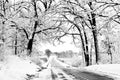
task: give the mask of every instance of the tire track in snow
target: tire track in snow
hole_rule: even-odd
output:
[[[75,80],[113,80],[115,79],[105,76],[104,76],[90,72],[77,70],[73,69],[62,69],[66,74],[71,75],[75,77]]]
[[[55,80],[74,80],[73,77],[74,76],[71,76],[65,73],[65,72],[58,68],[52,68],[53,73],[56,75],[57,75],[57,79]]]

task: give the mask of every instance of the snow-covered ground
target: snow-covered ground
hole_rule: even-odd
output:
[[[29,79],[32,80],[52,80],[51,75],[51,70],[53,70],[55,74],[56,74],[60,73],[58,72],[63,73],[60,69],[57,69],[53,68],[53,66],[57,68],[66,67],[67,67],[69,66],[65,64],[61,62],[60,62],[53,57],[53,58],[51,57],[48,62],[49,62],[49,66],[48,69],[45,69],[39,72],[38,73],[38,69],[39,69],[41,68],[29,60],[31,58],[22,58],[15,56],[7,56],[3,62],[0,62],[0,80],[28,80],[28,76],[25,74],[34,75],[35,75],[33,79]],[[64,75],[68,77],[65,73]]]
[[[97,73],[103,75],[107,75],[112,77],[116,79],[114,80],[120,80],[120,64],[104,64],[102,65],[94,65],[86,67],[85,69],[89,71]]]
[[[66,64],[58,61],[57,59],[53,57],[52,60],[50,57],[50,61],[47,61],[51,63],[52,63],[51,67],[50,67],[47,69],[41,70],[43,71],[38,72],[38,67],[40,70],[40,67],[35,64],[28,59],[29,58],[23,58],[25,59],[15,56],[7,56],[4,61],[0,62],[0,80],[26,80],[28,79],[25,79],[29,77],[25,74],[34,75],[36,75],[33,77],[35,78],[30,80],[51,80],[51,70],[56,74],[58,75],[58,78],[59,78],[59,75],[58,74],[61,74],[62,73],[65,78],[69,79],[67,80],[72,80],[72,78],[66,74],[61,70],[58,68],[64,67],[69,68],[73,68],[71,67],[67,67],[70,66]],[[85,70],[101,74],[102,75],[108,75],[116,79],[116,80],[120,80],[120,64],[105,64],[103,65],[94,65],[87,67],[81,69],[81,70]],[[60,79],[58,79],[56,80],[62,80]]]
[[[16,56],[7,56],[3,62],[0,62],[0,80],[26,80],[27,77],[26,74],[31,74],[29,75],[35,74],[36,74],[36,73],[38,69],[40,67],[36,65],[29,60],[27,59],[23,59]]]

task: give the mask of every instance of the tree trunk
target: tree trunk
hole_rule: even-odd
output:
[[[84,26],[83,25],[83,30],[85,43],[85,48],[86,56],[85,54],[86,62],[86,66],[89,66],[90,62],[89,64],[89,58],[90,60],[89,56],[88,47],[88,41],[86,33]]]
[[[89,62],[91,66],[92,64],[92,50],[93,46],[91,41],[91,43],[90,47],[91,45],[90,50],[90,57],[88,58],[90,58]]]
[[[36,29],[38,25],[38,21],[36,19],[34,25],[34,30],[32,34],[32,38],[30,39],[29,40],[27,47],[28,55],[31,55],[32,50],[33,46],[33,43],[35,35]],[[32,0],[33,5],[34,9],[34,18],[37,19],[38,18],[37,9],[37,8],[35,0]]]
[[[17,34],[16,32],[15,43],[15,55],[17,55]]]
[[[98,31],[94,30],[91,32],[93,33],[94,43],[95,52],[96,58],[96,63],[99,63],[97,62],[101,59],[99,59],[98,46],[98,41],[97,36],[97,32]]]
[[[111,63],[112,65],[113,59],[112,54],[110,54],[111,59]]]
[[[107,44],[108,42],[107,46],[108,44],[108,48],[107,52],[110,57],[110,62],[112,65],[112,59],[113,61],[112,54],[111,48],[112,50],[112,45],[110,44],[113,44],[109,41],[109,37],[107,35]]]
[[[31,55],[33,44],[33,42],[35,34],[34,32],[31,39],[30,38],[27,46],[28,55]]]
[[[3,43],[2,48],[2,53],[0,54],[4,55],[6,43],[5,45],[5,22],[3,18],[2,20],[2,28],[1,39]],[[5,5],[6,7],[5,2],[6,1],[2,0],[2,5],[1,10],[2,8],[3,17],[7,16],[6,15],[6,12]]]
[[[83,36],[79,27],[80,26],[77,26],[78,32],[79,30],[81,40],[83,52],[85,61],[85,65],[88,66],[89,64],[89,55],[87,54],[86,53],[84,41]]]
[[[90,22],[92,28],[92,32],[94,41],[94,45],[95,51],[96,61],[97,65],[99,60],[100,60],[99,56],[98,47],[98,42],[97,35],[96,22],[96,17],[95,19],[96,15],[94,12],[91,12],[90,16],[92,16],[88,18],[90,18],[89,22]],[[89,2],[89,6],[91,10],[95,10],[93,8],[92,2]]]

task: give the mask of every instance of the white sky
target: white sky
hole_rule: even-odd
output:
[[[40,50],[44,51],[45,49],[49,49],[54,52],[59,52],[69,50],[73,50],[75,52],[79,52],[80,48],[75,47],[75,45],[71,43],[72,41],[71,37],[64,37],[62,40],[66,42],[63,44],[58,45],[54,46],[50,44],[41,44],[43,45],[39,47],[40,49]]]
[[[79,48],[77,48],[73,45],[69,43],[65,43],[60,45],[55,46],[48,44],[43,44],[45,45],[41,47],[40,45],[40,50],[44,51],[45,49],[49,49],[53,52],[59,52],[69,50],[73,50],[75,52],[79,52]]]

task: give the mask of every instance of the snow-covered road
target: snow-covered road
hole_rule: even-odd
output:
[[[73,76],[74,78],[74,80],[115,80],[111,77],[110,77],[103,75],[105,76],[101,75],[91,72],[87,71],[83,71],[76,69],[63,69],[63,71],[69,75]]]
[[[105,72],[109,71],[110,73],[110,70],[118,75],[120,75],[120,69],[119,71],[120,64],[114,65],[110,64],[112,65],[105,65],[101,66],[101,65],[86,67],[87,68],[78,69],[70,66],[56,59],[51,59],[52,66],[50,63],[49,67],[38,72],[38,68],[41,69],[40,67],[30,61],[31,60],[26,59],[22,59],[18,57],[14,56],[11,56],[6,58],[8,59],[4,62],[1,62],[0,65],[0,80],[120,80],[120,78],[118,79],[113,79],[112,75],[108,76],[109,74],[104,75],[104,74],[102,76],[102,73],[104,73],[102,70],[107,71]],[[100,74],[95,72],[99,72],[100,70],[101,72]]]
[[[71,68],[73,69],[63,68],[53,68],[49,69],[45,69],[39,73],[39,77],[34,79],[35,80],[116,80],[111,77],[110,76],[97,74],[89,71],[76,69]]]
[[[44,71],[39,72],[39,77],[34,79],[35,80],[73,80],[73,77],[65,73],[62,69],[56,68],[50,68],[46,69],[42,70]]]

